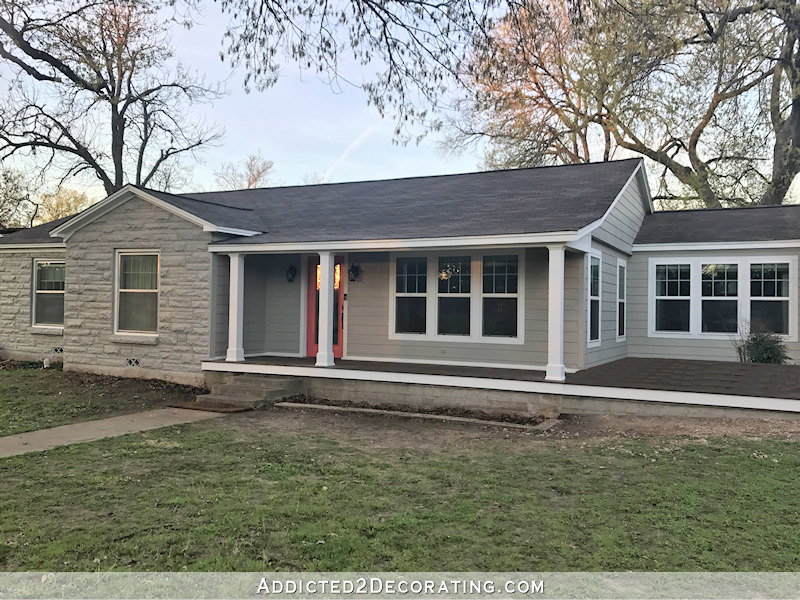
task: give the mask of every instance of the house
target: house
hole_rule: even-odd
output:
[[[733,369],[736,353],[732,340],[756,321],[785,337],[793,361],[799,360],[797,259],[800,252],[800,206],[668,212],[654,212],[641,159],[614,162],[389,180],[174,195],[129,185],[75,216],[0,237],[0,353],[6,357],[37,360],[58,354],[67,370],[157,378],[196,385],[237,374],[304,377],[316,394],[356,398],[368,393],[409,403],[437,402],[515,412],[556,412],[577,401],[642,402],[800,411],[800,395],[711,393],[667,386],[640,387],[584,378],[597,368],[627,360],[698,360]]]

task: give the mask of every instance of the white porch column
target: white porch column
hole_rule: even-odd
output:
[[[549,256],[548,312],[548,360],[545,379],[549,381],[563,382],[565,378],[564,353],[564,283],[565,245],[552,245],[548,246]]]
[[[333,252],[320,252],[320,279],[318,325],[318,350],[316,358],[316,366],[327,367],[334,365],[333,344],[333,329],[334,325],[333,304],[334,282],[335,256]]]
[[[244,361],[243,336],[244,294],[244,254],[230,254],[229,320],[228,331],[228,344],[226,361]]]

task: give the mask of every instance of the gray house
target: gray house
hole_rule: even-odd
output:
[[[381,181],[174,195],[130,185],[76,216],[0,237],[0,355],[36,361],[57,354],[67,370],[156,378],[195,384],[240,374],[302,377],[321,395],[357,396],[366,392],[408,400],[470,398],[459,405],[529,411],[582,398],[800,411],[800,396],[715,393],[688,387],[614,385],[607,380],[582,380],[582,373],[636,359],[660,359],[736,361],[733,340],[756,322],[785,337],[793,360],[798,361],[798,254],[800,250],[800,206],[654,213],[642,161],[638,160]]]

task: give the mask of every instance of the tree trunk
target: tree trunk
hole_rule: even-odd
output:
[[[800,98],[794,98],[792,104],[789,116],[776,128],[773,155],[772,178],[759,202],[762,205],[779,205],[783,203],[786,195],[795,177],[800,171]]]

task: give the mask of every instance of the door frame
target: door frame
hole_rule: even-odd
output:
[[[317,317],[317,270],[320,260],[318,255],[310,255],[304,262],[307,267],[306,284],[307,289],[306,300],[306,348],[305,357],[316,357],[318,350],[318,345],[316,341]],[[335,255],[334,260],[334,267],[339,264],[340,272],[339,290],[334,290],[334,294],[338,296],[338,311],[335,324],[338,330],[338,343],[333,345],[333,352],[334,358],[342,358],[344,353],[345,319],[345,288],[348,277],[346,255]]]

